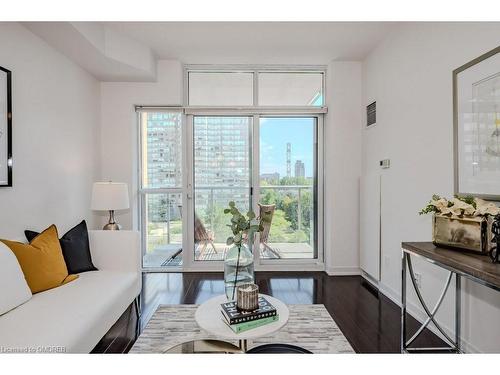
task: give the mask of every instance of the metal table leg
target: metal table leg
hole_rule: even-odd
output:
[[[401,344],[401,353],[404,353],[406,350],[406,259],[407,255],[406,252],[402,251],[402,278],[401,282],[402,287],[401,292],[401,340],[400,338]]]
[[[244,340],[239,340],[238,345],[241,351],[244,351],[242,352],[246,353],[248,349],[248,343],[246,339],[242,339]]]
[[[456,285],[455,296],[455,346],[458,352],[461,352],[461,277],[457,272],[455,282]]]
[[[420,351],[450,351],[460,352],[460,333],[461,311],[461,291],[460,276],[451,271],[449,273],[447,279],[437,302],[432,310],[429,309],[422,296],[416,281],[410,255],[403,251],[402,262],[402,300],[401,311],[402,317],[401,322],[402,326],[401,333],[401,352]],[[409,340],[406,340],[406,268],[408,267],[410,278],[418,299],[427,316],[426,320]],[[456,291],[455,300],[456,304],[455,319],[455,340],[452,339],[444,330],[434,318],[443,301],[450,284],[453,274],[456,274]],[[442,335],[449,346],[441,348],[415,348],[410,346],[426,327],[431,321]]]
[[[133,303],[134,305],[135,310],[137,319],[135,330],[136,339],[138,338],[141,332],[141,317],[140,298],[140,294],[139,296],[135,298]]]

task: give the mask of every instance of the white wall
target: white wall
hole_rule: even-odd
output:
[[[359,274],[359,178],[361,174],[361,124],[362,118],[360,109],[362,100],[362,64],[358,62],[331,62],[328,67],[327,102],[329,113],[326,115],[324,141],[325,193],[325,231],[325,249],[326,271],[332,275]]]
[[[0,238],[22,239],[26,228],[41,230],[53,223],[57,225],[61,234],[84,218],[93,226],[94,218],[89,208],[92,183],[99,174],[100,151],[99,142],[99,124],[100,92],[98,82],[90,75],[19,24],[13,23],[0,23],[0,65],[12,71],[13,117],[13,188],[0,188]]]
[[[377,100],[377,126],[363,131],[363,175],[379,170],[378,161],[385,158],[391,158],[391,168],[382,172],[383,189],[382,198],[382,269],[381,289],[399,301],[401,258],[400,245],[402,241],[426,241],[431,239],[431,219],[417,214],[434,193],[449,196],[453,195],[453,179],[452,70],[499,45],[500,24],[406,24],[398,32],[394,33],[369,55],[363,66],[363,107],[372,101]],[[500,316],[500,295],[492,290],[467,282],[465,288],[463,305],[464,309],[463,332],[467,351],[499,352],[500,348],[498,316]],[[416,271],[422,273],[423,295],[432,302],[436,300],[446,274],[435,266],[415,260]],[[439,319],[451,330],[453,326],[453,293],[445,301]],[[413,305],[409,307],[414,314],[422,314]],[[412,293],[410,299],[413,303],[417,300]]]
[[[129,183],[131,209],[126,211],[116,213],[117,221],[126,229],[137,228],[137,195],[138,183],[137,179],[138,161],[138,123],[134,105],[182,105],[183,79],[182,65],[179,61],[171,60],[159,61],[157,69],[157,82],[151,83],[123,82],[101,82],[101,152],[102,156],[101,171],[101,178],[105,181],[109,180]]]

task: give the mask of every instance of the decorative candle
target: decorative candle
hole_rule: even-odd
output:
[[[258,304],[258,299],[259,289],[257,285],[250,283],[245,283],[247,284],[242,284],[237,287],[237,309],[245,311],[252,311],[257,309],[259,305]]]

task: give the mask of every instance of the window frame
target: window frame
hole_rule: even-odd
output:
[[[317,241],[316,245],[317,257],[312,259],[288,259],[279,261],[256,258],[255,269],[264,271],[283,270],[300,270],[321,271],[325,270],[324,238],[325,234],[323,230],[324,218],[324,133],[325,115],[328,111],[328,94],[326,89],[327,71],[326,66],[319,66],[297,65],[293,66],[271,65],[185,65],[183,76],[183,104],[174,106],[162,105],[145,106],[135,105],[139,130],[138,138],[139,156],[137,185],[138,183],[138,223],[141,230],[141,249],[144,256],[146,243],[144,216],[145,200],[146,194],[159,193],[167,193],[173,190],[181,191],[183,206],[182,212],[183,218],[183,266],[155,267],[142,268],[143,272],[220,271],[221,262],[215,261],[210,262],[194,261],[193,252],[194,241],[191,235],[194,229],[190,211],[194,210],[193,201],[193,138],[193,116],[253,116],[253,137],[259,139],[260,117],[267,117],[271,116],[280,117],[308,117],[313,116],[317,118],[316,144],[317,162],[316,170],[317,188],[316,216],[317,220]],[[182,182],[182,188],[152,189],[142,189],[142,165],[143,161],[142,148],[142,133],[140,111],[155,111],[180,112],[182,116],[182,165],[183,171]],[[188,77],[188,71],[196,71],[219,72],[253,72],[253,106],[189,106],[188,101],[189,96]],[[300,73],[313,72],[322,74],[322,88],[323,102],[322,106],[258,106],[258,76],[259,72],[267,73],[280,72]],[[258,181],[259,165],[254,164],[252,170],[252,181]],[[259,158],[259,142],[253,142],[253,155]],[[259,196],[260,192],[255,190],[256,184],[252,182],[253,196]],[[256,199],[251,203],[256,211]]]
[[[182,266],[156,267],[144,267],[144,255],[146,254],[147,240],[147,230],[145,221],[147,206],[147,195],[181,194],[182,204],[182,216],[187,215],[188,212],[185,204],[186,196],[186,185],[187,177],[185,171],[181,177],[181,187],[143,187],[143,170],[144,161],[143,144],[144,138],[141,114],[147,112],[159,112],[178,113],[181,118],[181,162],[182,170],[186,171],[186,134],[185,117],[183,107],[177,106],[135,106],[138,130],[138,143],[137,143],[139,159],[138,166],[138,176],[137,180],[138,188],[138,197],[137,201],[138,213],[138,224],[141,234],[141,270],[147,272],[163,272],[167,269],[173,272],[177,272],[182,271]],[[187,233],[187,229],[183,224],[182,229],[182,245],[186,244]]]
[[[327,68],[323,65],[221,65],[199,64],[188,64],[184,66],[183,83],[184,89],[183,104],[185,108],[192,108],[213,110],[216,109],[253,109],[255,114],[257,109],[279,110],[285,108],[290,108],[307,113],[324,113],[326,110],[327,97],[326,86],[326,78]],[[210,106],[190,105],[189,100],[189,72],[204,73],[253,73],[253,104],[249,106],[237,106],[233,105],[223,106]],[[259,105],[259,73],[314,73],[322,75],[322,87],[323,102],[321,106],[313,106],[309,105],[305,106],[288,105],[272,106],[267,106]]]

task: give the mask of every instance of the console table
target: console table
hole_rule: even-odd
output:
[[[402,242],[402,285],[401,296],[402,300],[401,307],[401,352],[404,353],[424,351],[428,352],[441,351],[461,353],[461,278],[464,277],[500,292],[500,264],[494,264],[488,256],[476,254],[439,247],[430,242]],[[434,307],[430,310],[422,296],[416,281],[410,256],[416,256],[449,271],[445,284]],[[417,297],[427,316],[426,320],[411,338],[407,339],[406,324],[406,293],[407,271],[408,269],[411,282],[415,290]],[[435,316],[449,288],[452,278],[455,278],[455,337],[451,338],[437,322]],[[431,321],[443,336],[448,346],[437,348],[419,348],[410,346]]]

